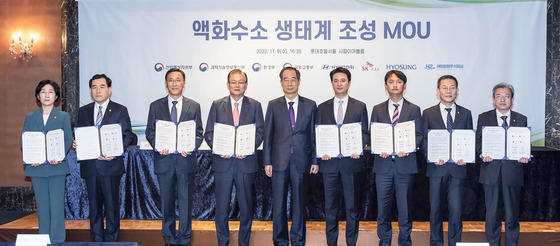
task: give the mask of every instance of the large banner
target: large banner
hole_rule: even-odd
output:
[[[270,1],[254,0],[231,1],[223,0],[202,1],[104,0],[79,0],[80,64],[80,98],[82,106],[91,102],[87,81],[95,74],[104,73],[113,79],[112,100],[127,106],[136,132],[142,135],[146,125],[149,103],[166,95],[164,72],[171,68],[179,68],[185,71],[187,84],[183,95],[200,102],[204,126],[211,102],[228,94],[226,86],[227,73],[234,68],[247,72],[249,84],[246,95],[261,102],[265,111],[268,101],[283,95],[278,74],[284,66],[293,66],[301,71],[300,95],[314,99],[318,104],[334,96],[328,72],[339,66],[348,68],[352,73],[350,96],[366,102],[370,114],[373,106],[387,99],[383,81],[386,71],[394,69],[402,70],[408,77],[405,98],[424,109],[437,103],[436,82],[441,75],[450,74],[458,78],[460,88],[457,103],[472,110],[475,126],[478,114],[493,108],[492,87],[499,82],[508,82],[515,86],[514,110],[528,116],[534,145],[544,145],[546,44],[546,1],[494,1],[462,0],[458,1],[418,0],[399,1],[371,0]]]

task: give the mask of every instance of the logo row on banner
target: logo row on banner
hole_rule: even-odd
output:
[[[235,69],[245,70],[249,66],[253,72],[257,72],[264,70],[275,70],[287,67],[294,67],[300,70],[316,70],[320,69],[325,70],[331,70],[337,67],[342,67],[350,70],[365,71],[370,71],[375,72],[381,69],[388,70],[464,70],[464,64],[389,64],[382,66],[374,64],[366,60],[364,64],[358,65],[343,64],[333,65],[325,64],[321,65],[305,64],[294,64],[287,62],[281,65],[263,64],[256,62],[250,66],[235,64],[210,64],[203,62],[198,65],[198,70],[201,72],[206,72],[210,70],[214,70],[227,71]],[[183,70],[196,70],[196,66],[193,65],[181,64],[164,65],[163,63],[159,62],[154,65],[155,72],[159,72],[166,71],[173,68],[177,68]]]

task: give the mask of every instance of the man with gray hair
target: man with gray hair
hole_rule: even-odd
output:
[[[514,99],[514,90],[513,85],[503,82],[494,86],[492,93],[493,97],[493,102],[495,109],[482,113],[478,117],[476,136],[476,146],[477,154],[481,160],[481,164],[479,182],[483,184],[485,195],[486,216],[485,223],[485,230],[487,239],[491,246],[496,246],[500,245],[502,225],[501,222],[502,201],[505,210],[506,240],[506,245],[517,245],[519,240],[519,234],[520,230],[519,221],[519,214],[520,192],[523,185],[523,163],[528,163],[528,158],[521,158],[518,160],[494,160],[488,156],[482,156],[482,130],[484,126],[501,126],[506,127],[510,126],[523,127],[527,126],[527,117],[511,110]]]

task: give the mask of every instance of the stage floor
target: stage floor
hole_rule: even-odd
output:
[[[164,245],[161,235],[161,220],[121,220],[121,232],[120,241],[132,241],[137,242],[142,246]],[[521,222],[521,232],[519,245],[537,245],[541,246],[552,245],[560,245],[560,222]],[[0,226],[0,240],[5,242],[14,241],[17,233],[37,233],[38,225],[36,212],[15,221]],[[214,221],[192,221],[193,234],[190,245],[217,245]],[[89,220],[66,220],[67,241],[82,242],[89,241]],[[272,221],[253,221],[251,245],[272,245]],[[325,232],[325,221],[307,221],[307,245],[326,245]],[[484,222],[474,222],[468,221],[463,223],[463,242],[485,242],[484,227]],[[361,221],[358,245],[375,245],[378,241],[376,233],[377,225],[375,221]],[[412,240],[414,245],[429,245],[429,222],[413,222]],[[231,238],[230,245],[237,245],[237,229],[239,225],[238,221],[230,221]],[[339,245],[345,245],[344,236],[345,222],[340,222]],[[398,231],[393,231],[393,242],[396,243]],[[397,222],[392,222],[393,229],[398,229]],[[444,230],[448,226],[444,222]]]

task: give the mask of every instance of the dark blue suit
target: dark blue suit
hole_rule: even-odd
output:
[[[292,197],[292,224],[289,238],[292,245],[305,245],[306,232],[305,223],[305,197],[310,169],[312,164],[316,164],[314,137],[314,120],[316,108],[316,103],[309,99],[299,96],[295,126],[292,130],[286,98],[282,96],[269,102],[265,119],[263,150],[265,165],[272,165],[273,172],[272,177],[273,212],[273,244],[278,245],[288,245],[287,200],[288,186],[291,185]]]
[[[180,154],[161,155],[154,151],[154,171],[158,178],[159,185],[162,204],[162,234],[166,244],[188,244],[191,237],[191,225],[192,199],[194,192],[194,184],[197,160],[194,152],[185,157]],[[148,119],[146,129],[146,138],[153,148],[155,146],[155,125],[157,120],[162,120],[171,121],[170,109],[168,105],[168,95],[151,103],[150,105]],[[182,97],[182,109],[178,118],[178,122],[196,120],[196,149],[198,149],[203,139],[203,131],[201,117],[200,105],[193,100]],[[176,224],[175,201],[177,200],[179,208],[179,229],[177,233],[176,229]]]
[[[120,217],[119,194],[120,179],[124,171],[124,161],[121,155],[109,161],[101,160],[86,160],[80,161],[80,170],[81,176],[85,179],[88,192],[89,203],[90,231],[91,237],[93,241],[118,241],[120,226]],[[133,140],[133,134],[131,128],[130,118],[126,107],[112,101],[109,101],[102,120],[101,125],[121,123],[123,142],[123,150],[127,148]],[[95,126],[94,113],[94,104],[93,102],[80,108],[78,111],[77,127]],[[103,220],[104,214],[107,220],[105,231]]]
[[[253,215],[252,186],[255,173],[258,168],[258,162],[256,154],[247,156],[243,159],[231,158],[223,158],[218,155],[213,155],[212,160],[212,168],[214,175],[216,187],[215,191],[216,205],[216,213],[215,220],[217,236],[219,245],[229,245],[229,234],[228,217],[229,207],[233,184],[236,186],[236,191],[240,212],[239,245],[249,245]],[[211,148],[213,145],[213,132],[215,123],[220,123],[230,125],[234,125],[233,115],[230,95],[213,102],[210,109],[205,133],[204,135],[207,143]],[[255,143],[255,149],[262,143],[264,126],[263,114],[261,104],[257,101],[251,98],[244,96],[242,100],[241,107],[239,114],[239,125],[256,124]]]
[[[357,241],[359,229],[359,220],[358,216],[359,208],[359,200],[360,196],[359,189],[361,185],[360,175],[363,169],[363,159],[353,159],[350,157],[337,158],[332,156],[330,160],[319,160],[320,171],[323,175],[325,199],[326,235],[328,245],[336,245],[338,240],[338,217],[340,197],[342,193],[344,197],[346,212],[346,241],[347,245],[355,245]],[[343,124],[360,122],[362,129],[362,147],[364,147],[369,138],[367,109],[364,103],[353,98],[348,97],[346,112],[344,116]],[[334,99],[330,99],[318,105],[315,121],[315,125],[336,125],[336,120],[334,114]]]
[[[502,202],[505,209],[506,241],[506,245],[518,245],[520,228],[519,225],[519,208],[521,187],[523,186],[523,164],[515,160],[494,160],[491,162],[481,162],[479,182],[483,184],[485,195],[486,214],[485,229],[487,239],[491,246],[495,246],[500,245],[502,224],[501,223]],[[498,126],[502,124],[497,121],[496,111],[494,109],[483,113],[478,116],[477,131],[476,133],[477,157],[482,153],[482,126]],[[510,126],[527,127],[527,117],[511,110]]]
[[[25,175],[31,177],[37,207],[39,227],[39,234],[49,234],[51,242],[65,242],[64,196],[66,175],[70,173],[68,161],[66,159],[59,164],[53,165],[47,163],[34,167],[26,164]],[[44,132],[63,128],[64,134],[65,150],[67,151],[71,148],[73,139],[69,115],[65,112],[59,110],[53,107],[46,124],[43,123],[43,109],[41,108],[33,112],[28,113],[25,120],[23,131],[40,131]]]
[[[443,206],[446,199],[448,202],[449,213],[448,236],[448,242],[450,246],[456,245],[456,242],[461,242],[462,224],[461,214],[462,198],[464,191],[464,182],[467,176],[467,165],[460,166],[454,163],[449,162],[443,165],[436,165],[433,163],[427,163],[427,176],[430,182],[430,245],[436,245],[443,246],[443,224],[442,213],[444,209]],[[440,103],[423,111],[424,140],[422,144],[426,151],[428,145],[427,138],[429,129],[447,129],[446,125],[442,117]],[[472,118],[471,112],[466,108],[456,105],[455,116],[452,126],[453,129],[473,129]]]
[[[374,169],[376,180],[376,185],[378,204],[378,229],[379,245],[390,245],[392,238],[391,213],[393,193],[395,193],[397,201],[399,232],[398,240],[399,245],[412,245],[410,235],[412,228],[412,220],[410,210],[411,193],[413,180],[413,175],[418,172],[416,153],[415,151],[407,156],[402,157],[394,156],[394,159],[390,157],[382,158],[376,154],[374,158]],[[423,132],[420,108],[403,98],[403,103],[399,117],[399,122],[415,121],[416,141],[416,146],[420,147],[423,137]],[[389,100],[374,106],[372,113],[371,122],[391,123],[391,118],[389,115],[388,106]]]

